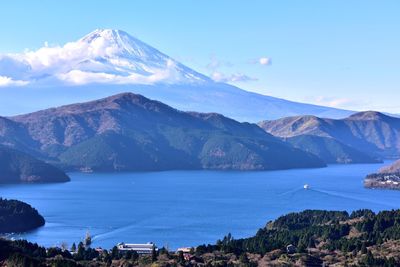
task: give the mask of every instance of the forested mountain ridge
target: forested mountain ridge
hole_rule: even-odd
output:
[[[70,180],[69,178],[62,170],[35,158],[29,155],[6,146],[0,145],[0,183],[40,183],[61,182],[65,182]]]
[[[238,122],[215,113],[182,112],[160,102],[130,93],[124,93],[94,101],[48,109],[6,119],[25,131],[12,136],[2,134],[2,144],[26,143],[33,144],[28,147],[46,160],[68,170],[99,171],[167,170],[172,169],[213,169],[258,170],[281,169],[309,167],[321,167],[326,166],[320,159],[309,153],[301,151],[265,132],[254,124]],[[0,131],[6,133],[8,128]]]

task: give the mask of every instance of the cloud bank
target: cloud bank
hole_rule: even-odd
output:
[[[7,86],[21,86],[26,85],[30,82],[18,80],[14,80],[8,77],[4,76],[0,76],[0,87]]]
[[[232,82],[243,82],[256,81],[257,79],[241,73],[237,73],[229,75],[226,75],[220,72],[213,72],[211,75],[211,77],[214,81],[227,83]]]
[[[356,104],[353,99],[345,98],[330,97],[324,96],[318,96],[311,99],[310,98],[311,102],[312,102],[318,105],[320,105],[337,108],[349,108],[354,104]]]
[[[19,54],[0,55],[0,86],[23,85],[40,81],[47,80],[79,85],[89,83],[136,84],[171,83],[187,83],[205,80],[204,76],[186,67],[137,39],[122,31],[110,30],[97,30],[77,41],[68,43],[63,46],[56,46],[50,47],[46,41],[45,46],[35,51],[29,51]]]

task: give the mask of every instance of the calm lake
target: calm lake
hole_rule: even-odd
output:
[[[94,174],[71,173],[71,182],[63,184],[13,185],[0,185],[0,196],[4,198],[17,199],[27,202],[39,210],[46,220],[46,225],[38,230],[12,237],[27,239],[45,246],[58,245],[64,242],[70,245],[83,239],[87,230],[93,236],[93,247],[109,248],[120,242],[129,242],[133,243],[154,242],[160,247],[167,246],[172,249],[183,246],[194,246],[206,243],[213,243],[229,232],[236,238],[250,236],[269,221],[289,212],[311,209],[344,210],[350,211],[362,208],[377,210],[400,208],[400,191],[370,190],[363,188],[362,182],[365,175],[375,171],[384,164],[359,164],[357,165],[332,165],[327,168],[261,172],[176,171],[146,173]],[[302,189],[305,183],[311,185],[309,190]]]

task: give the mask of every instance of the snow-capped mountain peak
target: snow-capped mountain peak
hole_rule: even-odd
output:
[[[125,32],[120,30],[104,29],[97,29],[80,39],[78,42],[85,43],[89,45],[93,48],[101,48],[101,51],[94,51],[92,52],[107,53],[116,53],[113,55],[128,56],[135,56],[139,58],[145,58],[149,59],[155,56],[156,59],[164,59],[168,57],[155,49],[137,39]]]
[[[69,84],[105,83],[116,84],[150,84],[159,83],[174,84],[206,82],[212,81],[205,76],[190,69],[152,47],[123,31],[108,29],[99,29],[92,32],[75,42],[71,42],[61,46],[50,47],[45,46],[35,51],[30,51],[26,53],[0,56],[0,85],[23,85],[36,82],[61,82]]]
[[[58,105],[62,105],[99,98],[127,91],[133,92],[165,103],[179,109],[204,112],[217,112],[241,121],[255,122],[268,119],[273,119],[289,116],[310,114],[322,117],[346,117],[352,112],[324,107],[292,102],[246,91],[228,84],[214,82],[209,78],[181,64],[172,58],[123,31],[107,29],[100,29],[92,32],[77,41],[67,43],[62,46],[51,46],[45,45],[40,49],[17,54],[0,55],[0,113],[9,115],[29,112]],[[76,90],[72,89],[71,85],[76,86]]]
[[[96,30],[80,39],[78,42],[87,49],[88,57],[93,59],[102,58],[125,60],[125,64],[121,64],[118,60],[113,60],[116,65],[128,66],[133,64],[136,65],[150,65],[161,68],[174,63],[174,60],[152,47],[131,36],[124,31],[118,30],[104,29],[106,30]]]

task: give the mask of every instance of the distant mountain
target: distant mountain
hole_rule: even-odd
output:
[[[124,93],[95,101],[49,109],[6,119],[8,127],[0,128],[3,144],[26,143],[33,144],[28,148],[49,161],[68,170],[99,171],[167,170],[172,169],[214,169],[261,170],[312,167],[321,167],[325,164],[316,157],[293,147],[266,133],[255,124],[241,123],[214,113],[200,113],[179,111],[160,102],[150,100],[142,96],[129,93]],[[15,132],[9,137],[6,132]]]
[[[69,181],[69,177],[62,171],[57,168],[50,165],[40,160],[38,160],[26,154],[5,146],[0,145],[0,183],[33,183],[37,182],[41,183],[58,182],[64,182]]]
[[[338,120],[336,119],[329,119],[312,116],[302,116],[290,117],[272,121],[263,121],[259,123],[259,126],[269,133],[285,139],[296,146],[311,152],[323,158],[328,162],[333,161],[322,155],[316,150],[329,150],[331,155],[337,158],[336,162],[369,162],[373,161],[377,158],[396,158],[400,156],[400,119],[388,116],[378,112],[370,111],[353,114],[347,118]],[[312,141],[309,136],[313,136]],[[329,146],[325,143],[329,141]]]
[[[283,139],[295,147],[313,154],[324,160],[327,163],[340,163],[344,164],[353,163],[377,163],[382,161],[376,158],[358,150],[350,146],[344,144],[337,140],[333,138],[310,135],[300,135]]]
[[[14,115],[50,107],[56,105],[62,105],[96,99],[127,91],[145,95],[147,97],[158,100],[181,110],[203,112],[216,112],[240,121],[256,122],[265,119],[274,119],[287,116],[311,114],[319,116],[342,118],[354,113],[349,111],[294,102],[249,92],[228,84],[215,82],[208,77],[193,70],[125,32],[118,30],[103,29],[92,32],[75,42],[68,43],[61,47],[43,47],[36,51],[31,51],[20,54],[10,54],[0,55],[0,114],[7,115]],[[19,103],[14,103],[17,98]]]

